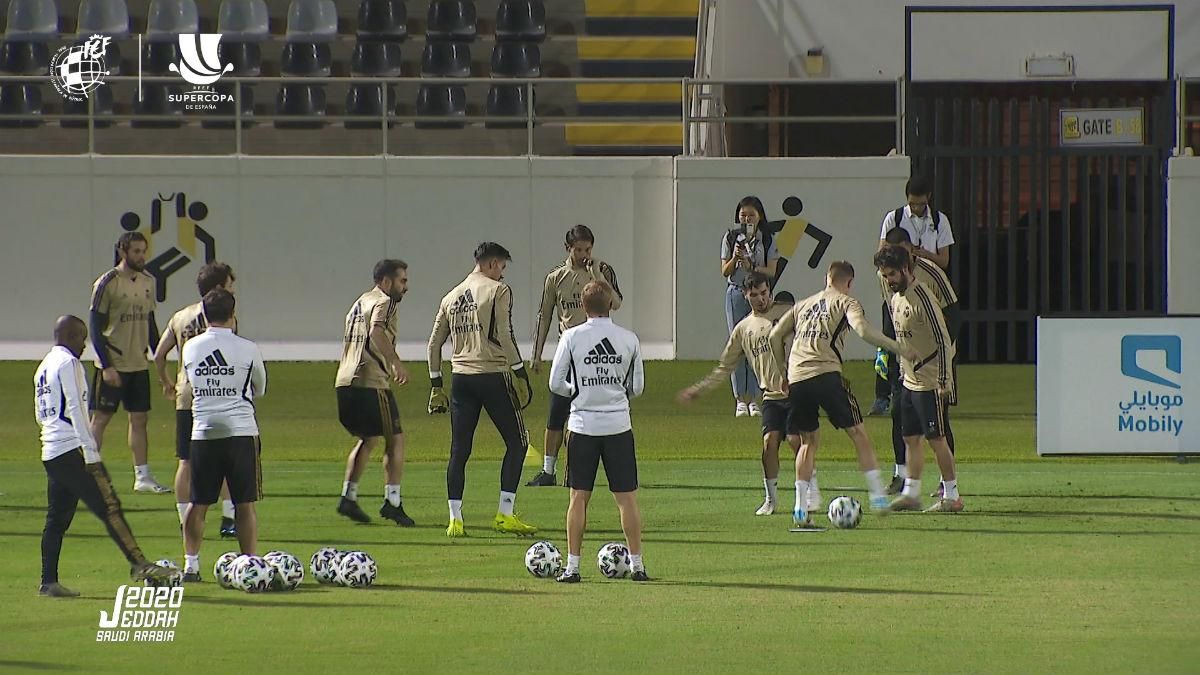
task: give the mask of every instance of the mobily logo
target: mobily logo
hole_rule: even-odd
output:
[[[179,34],[178,38],[182,59],[179,64],[170,64],[169,69],[180,74],[188,83],[198,86],[205,86],[213,84],[224,74],[234,69],[232,64],[221,65],[219,55],[219,44],[223,35],[218,34]]]

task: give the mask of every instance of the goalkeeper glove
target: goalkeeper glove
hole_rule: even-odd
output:
[[[448,412],[448,398],[442,386],[442,379],[439,377],[434,379],[431,388],[429,401],[427,411],[429,415],[438,414],[443,414]]]
[[[888,375],[889,363],[888,364],[889,354],[881,348],[877,348],[877,352],[874,364],[874,369],[877,375],[883,379],[887,379]]]

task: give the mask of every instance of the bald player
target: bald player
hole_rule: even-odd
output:
[[[79,593],[60,584],[58,580],[60,554],[65,534],[72,522],[80,499],[103,522],[111,539],[115,542],[131,565],[131,574],[135,581],[148,580],[152,584],[164,583],[172,572],[149,562],[139,547],[127,522],[108,473],[101,459],[98,446],[86,421],[87,393],[83,366],[79,359],[86,347],[88,330],[83,321],[76,316],[63,316],[56,321],[53,334],[55,345],[38,366],[34,379],[35,391],[35,414],[41,428],[41,457],[47,476],[47,510],[41,545],[42,570],[39,594],[48,597],[77,597]]]

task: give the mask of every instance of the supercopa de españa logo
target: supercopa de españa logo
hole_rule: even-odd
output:
[[[173,642],[184,594],[184,587],[150,587],[130,585],[122,585],[117,590],[112,612],[100,610],[99,629],[96,634],[96,642]]]

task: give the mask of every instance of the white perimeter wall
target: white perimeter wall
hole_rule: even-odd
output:
[[[1200,254],[1200,157],[1177,157],[1169,160],[1168,167],[1170,178],[1168,185],[1168,283],[1168,311],[1173,314],[1200,314],[1200,266],[1196,263]]]
[[[1125,79],[1161,72],[1165,47],[1165,23],[1154,15],[1121,13],[1038,13],[923,14],[914,17],[915,65],[921,66],[916,75],[934,79],[1021,80],[1024,59],[1032,52],[1068,52],[1077,56],[1077,73],[1080,78]],[[905,73],[905,6],[980,7],[990,4],[976,0],[930,0],[908,3],[896,0],[741,0],[719,2],[712,77],[721,78],[765,78],[804,77],[803,58],[808,49],[823,47],[828,65],[827,79],[894,80]],[[1200,77],[1200,2],[1192,1],[1130,0],[1119,6],[1175,5],[1175,74]],[[1088,5],[1103,10],[1102,3],[1026,0],[1005,0],[1003,6],[1031,6]]]

